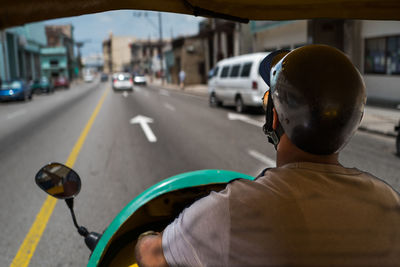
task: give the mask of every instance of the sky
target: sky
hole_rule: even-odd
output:
[[[155,39],[159,39],[158,16],[158,12],[151,11],[119,10],[66,18],[45,21],[45,25],[56,24],[72,24],[74,27],[74,37],[75,41],[85,41],[85,44],[81,50],[82,56],[86,56],[98,53],[102,53],[102,41],[106,39],[112,31],[113,35],[126,36],[133,36],[139,39],[146,39],[150,38]],[[186,35],[192,35],[198,33],[198,23],[205,18],[186,15],[162,12],[162,21],[163,37],[168,38]]]

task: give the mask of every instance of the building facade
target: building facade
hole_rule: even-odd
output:
[[[203,41],[202,37],[195,35],[197,36],[185,37],[177,38],[172,41],[172,54],[167,53],[168,71],[172,83],[179,84],[179,75],[180,69],[184,71],[186,75],[185,80],[185,85],[206,83],[206,72],[205,61],[206,55],[204,50]],[[171,57],[173,53],[173,60]]]
[[[23,26],[11,28],[0,31],[0,76],[3,80],[18,79],[24,79],[28,81],[34,79],[41,77],[40,60],[40,49],[46,45],[46,40],[44,24],[40,22],[38,23],[31,23]]]
[[[132,72],[136,72],[146,74],[156,74],[156,76],[161,76],[161,71],[165,69],[164,56],[164,52],[170,45],[172,41],[164,39],[161,43],[159,39],[158,40],[147,39],[149,40],[136,40],[130,44],[131,52],[131,66]]]
[[[136,38],[128,36],[117,36],[110,34],[109,38],[103,41],[102,45],[104,64],[104,72],[110,74],[116,72],[131,72],[131,44],[135,42]]]
[[[280,22],[268,21],[251,21],[250,24],[251,31],[253,34],[253,52],[266,52],[273,51],[279,49],[293,49],[305,45],[307,42],[307,31],[308,23],[305,19],[301,21],[284,21]]]
[[[74,27],[69,24],[67,25],[46,25],[45,30],[46,30],[47,44],[48,47],[64,47],[66,52],[67,62],[67,70],[68,74],[66,77],[71,80],[71,79],[75,78],[76,74],[75,70],[76,66],[76,62],[74,52],[74,34],[73,36]],[[57,49],[53,51],[58,51]],[[48,50],[51,51],[53,50]]]
[[[46,77],[50,80],[54,80],[58,77],[64,77],[69,79],[68,58],[68,53],[66,47],[62,46],[57,47],[47,47],[41,49],[41,63],[42,75]]]
[[[382,104],[388,106],[397,106],[400,102],[400,22],[394,21],[338,20],[340,19],[316,19],[314,20],[291,21],[279,22],[269,21],[251,22],[251,29],[253,37],[254,52],[268,51],[272,51],[276,49],[293,49],[306,44],[325,44],[333,46],[343,51],[360,71],[364,78],[367,90],[367,94],[369,103]]]
[[[360,47],[361,68],[367,88],[368,97],[370,102],[375,102],[379,104],[383,102],[395,106],[400,104],[400,21],[363,21],[358,26],[360,29],[360,34],[358,47]]]

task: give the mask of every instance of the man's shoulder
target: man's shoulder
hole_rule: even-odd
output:
[[[376,194],[391,195],[398,199],[398,193],[391,186],[381,179],[367,172],[354,168],[347,168],[340,165],[319,164],[309,163],[296,163],[285,165],[281,167],[268,169],[253,181],[242,179],[237,180],[229,184],[226,189],[228,193],[229,197],[252,198],[251,194],[258,196],[280,198],[298,197],[299,195],[317,192],[326,192],[327,193],[335,191],[340,192],[345,191],[357,193],[372,192]]]

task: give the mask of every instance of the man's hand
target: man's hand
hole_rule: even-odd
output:
[[[154,232],[155,233],[146,234],[143,236],[139,237],[138,241],[135,248],[135,255],[137,263],[140,267],[168,267],[168,265],[163,254],[162,241],[162,234]]]

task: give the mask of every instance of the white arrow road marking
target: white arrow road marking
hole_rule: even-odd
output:
[[[268,157],[257,151],[253,150],[249,149],[251,150],[248,150],[248,154],[254,158],[267,165],[267,167],[276,167],[276,161]]]
[[[175,111],[175,107],[174,107],[168,103],[164,103],[164,107],[172,111]]]
[[[128,97],[128,94],[125,90],[123,93],[123,97],[126,98]]]
[[[250,118],[248,116],[234,113],[228,113],[228,119],[231,120],[238,120],[251,124],[255,126],[261,127],[265,124],[264,123]]]
[[[163,89],[159,91],[160,95],[169,96],[170,96],[170,94],[167,90]]]
[[[20,110],[19,110],[8,115],[7,116],[7,120],[13,119],[14,118],[25,114],[26,112],[26,110],[24,109]]]
[[[131,119],[130,122],[132,124],[140,124],[149,142],[156,142],[157,140],[156,136],[154,134],[148,124],[154,122],[152,118],[149,118],[141,115],[137,115],[137,116]]]

